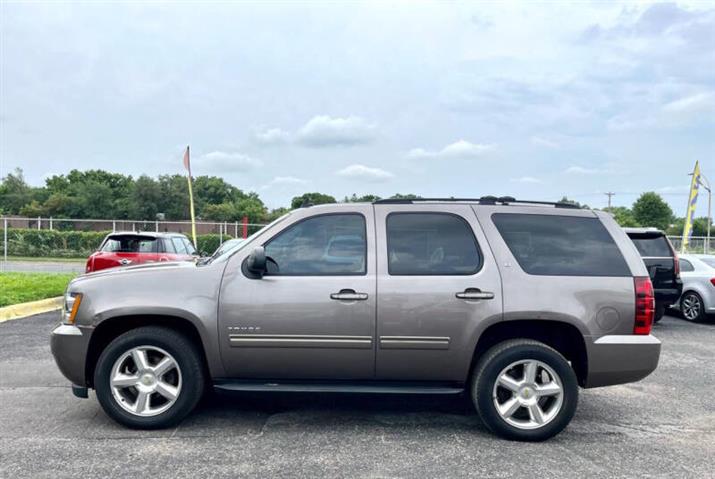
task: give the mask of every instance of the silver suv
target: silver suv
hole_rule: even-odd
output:
[[[575,414],[579,389],[639,381],[657,368],[661,343],[650,334],[655,305],[649,275],[634,245],[608,214],[557,203],[522,202],[509,197],[476,199],[384,200],[369,204],[341,204],[300,208],[275,221],[235,248],[204,263],[168,263],[138,266],[86,275],[73,280],[67,289],[62,321],[51,334],[52,352],[61,371],[72,383],[75,395],[86,398],[91,387],[108,416],[132,428],[160,428],[176,424],[194,409],[207,386],[229,391],[283,391],[429,394],[469,394],[484,423],[497,435],[515,440],[543,440],[560,432]]]

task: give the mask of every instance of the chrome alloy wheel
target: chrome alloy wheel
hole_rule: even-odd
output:
[[[681,301],[681,311],[683,315],[687,320],[694,321],[699,317],[701,308],[701,304],[700,300],[697,295],[691,294],[687,294]]]
[[[498,376],[493,389],[493,401],[498,413],[505,422],[517,428],[526,430],[540,428],[552,421],[558,414],[562,407],[564,396],[564,389],[560,378],[551,367],[541,361],[528,359],[517,361],[504,368]]]
[[[112,368],[109,380],[113,397],[123,409],[133,415],[144,417],[156,416],[169,409],[177,400],[181,391],[182,382],[181,371],[175,358],[163,349],[153,346],[140,346],[128,350],[117,359]]]

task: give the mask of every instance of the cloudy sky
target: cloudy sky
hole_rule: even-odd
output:
[[[430,196],[512,195],[519,198],[555,200],[563,195],[594,206],[605,206],[607,190],[615,192],[614,205],[630,205],[640,191],[659,191],[680,215],[685,211],[690,170],[697,159],[715,183],[715,2],[654,3],[648,2],[530,2],[448,3],[382,2],[329,4],[316,2],[210,3],[12,3],[0,2],[0,175],[20,166],[31,184],[42,184],[46,176],[74,169],[100,168],[134,175],[180,173],[183,146],[192,145],[194,174],[218,175],[241,188],[257,191],[270,207],[285,205],[293,195],[315,190],[335,195],[413,193]]]

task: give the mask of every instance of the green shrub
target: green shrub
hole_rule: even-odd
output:
[[[221,239],[222,237],[224,242],[232,238],[226,235],[221,236],[217,234],[207,234],[203,235],[197,235],[197,251],[210,255],[214,253],[221,243]]]
[[[8,233],[8,256],[49,257],[85,258],[99,247],[102,241],[109,231],[97,232],[77,231],[40,230],[34,229],[9,228]],[[221,237],[217,234],[197,235],[198,250],[211,254],[219,247]],[[231,239],[229,236],[223,235],[223,240]],[[3,236],[3,232],[0,228],[0,242]],[[0,243],[0,254],[2,254],[2,247]]]

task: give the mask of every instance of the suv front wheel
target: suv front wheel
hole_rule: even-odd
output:
[[[134,329],[117,337],[104,349],[98,361],[94,376],[94,384],[98,400],[106,413],[116,421],[131,428],[152,429],[169,427],[178,423],[195,408],[201,397],[204,387],[204,369],[196,346],[185,336],[171,329],[151,326]]]
[[[494,346],[483,355],[475,367],[472,383],[472,399],[483,422],[494,433],[507,439],[525,441],[541,441],[556,435],[565,428],[575,413],[578,397],[578,386],[575,373],[565,358],[558,351],[540,342],[526,339],[507,340]]]

